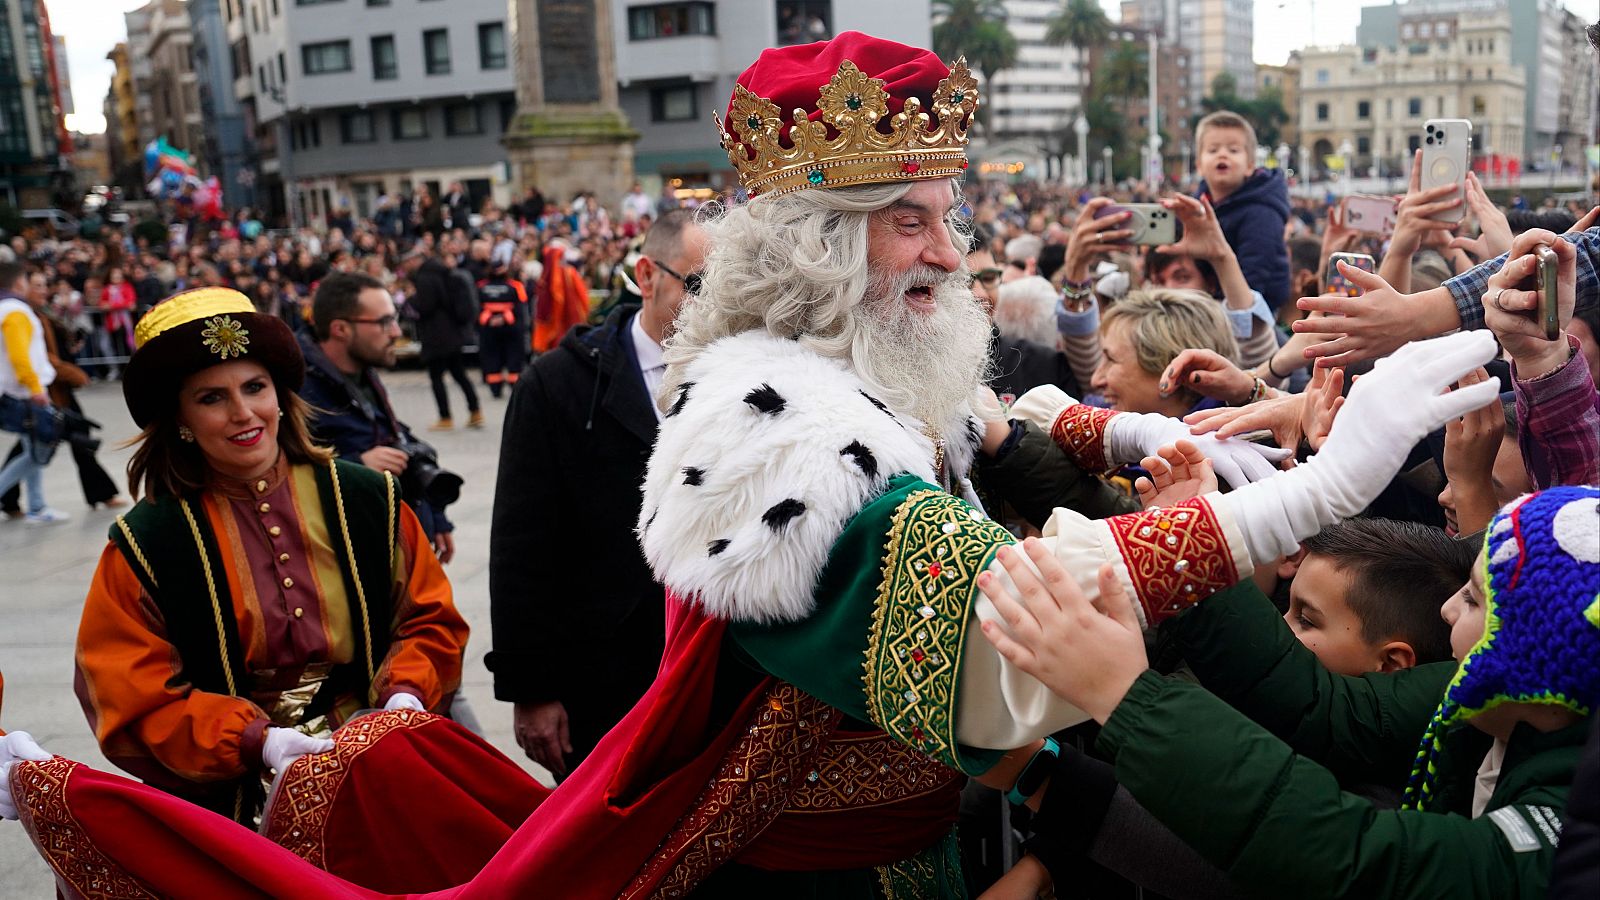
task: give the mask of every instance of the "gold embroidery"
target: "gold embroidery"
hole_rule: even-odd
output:
[[[755,840],[787,807],[790,796],[820,754],[841,713],[787,683],[777,681],[755,707],[746,730],[727,753],[708,786],[620,897],[678,897],[688,895],[705,877]]]
[[[11,788],[17,802],[21,823],[41,853],[62,881],[87,900],[123,900],[127,898],[155,898],[159,896],[145,884],[123,870],[98,850],[72,812],[67,801],[68,782],[79,763],[57,756],[41,762],[19,762],[11,773]]]
[[[397,710],[366,715],[347,724],[333,735],[335,746],[331,752],[303,756],[290,765],[263,816],[262,834],[320,868],[326,866],[326,830],[333,803],[357,759],[386,735],[397,730],[419,728],[441,719],[438,715],[410,710]]]
[[[202,341],[208,349],[217,354],[224,360],[234,357],[241,357],[248,352],[249,334],[241,322],[227,315],[217,315],[206,321],[206,326],[201,332]]]
[[[373,633],[366,599],[350,532],[336,462],[330,459],[329,464],[332,490],[347,557],[351,570],[351,582],[355,587],[357,601],[361,616],[364,639],[365,659],[367,675],[367,697],[370,704],[377,705],[377,685],[373,652]]]
[[[963,777],[961,773],[903,745],[886,734],[873,734],[831,738],[811,770],[797,787],[789,801],[788,813],[809,814],[883,806],[932,793]]]
[[[1153,628],[1165,619],[1199,601],[1240,581],[1223,529],[1208,503],[1202,498],[1194,498],[1168,508],[1159,508],[1116,516],[1104,521],[1126,566],[1145,617],[1145,626]]]
[[[894,513],[864,661],[865,706],[872,721],[890,735],[949,766],[961,768],[954,731],[954,714],[959,660],[966,640],[976,579],[996,547],[1015,541],[1008,532],[956,497],[938,490],[913,491]]]
[[[936,844],[910,857],[889,865],[876,867],[884,900],[925,900],[941,897],[964,896],[964,880],[960,863],[959,848],[953,832]]]

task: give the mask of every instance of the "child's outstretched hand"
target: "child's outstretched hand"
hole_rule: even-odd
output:
[[[1015,596],[992,571],[981,574],[978,580],[980,591],[992,602],[1008,627],[989,620],[982,623],[983,634],[1006,659],[1103,724],[1148,665],[1143,635],[1131,601],[1107,563],[1098,572],[1099,594],[1092,602],[1043,542],[1031,537],[1018,546],[1002,547],[996,554],[1016,588]]]

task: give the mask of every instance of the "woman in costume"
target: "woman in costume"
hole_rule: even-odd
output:
[[[282,320],[256,312],[247,297],[230,289],[206,288],[179,294],[152,309],[136,327],[137,348],[124,373],[124,397],[140,432],[129,468],[130,489],[144,498],[113,525],[85,604],[76,649],[78,695],[106,758],[151,784],[248,823],[260,807],[262,776],[304,753],[328,749],[324,735],[362,707],[444,708],[458,685],[468,628],[453,604],[451,589],[416,519],[387,474],[336,460],[308,438],[306,404],[295,394],[305,370],[296,341]]]

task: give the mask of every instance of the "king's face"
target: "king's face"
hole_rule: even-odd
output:
[[[868,218],[868,265],[885,281],[922,267],[948,274],[957,270],[962,262],[964,248],[956,248],[946,221],[956,201],[948,180],[918,181],[904,197]],[[903,302],[924,313],[935,309],[934,282],[913,284],[903,294]]]

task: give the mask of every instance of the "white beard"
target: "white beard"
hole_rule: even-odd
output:
[[[946,273],[930,267],[920,267],[894,278],[873,278],[866,298],[853,314],[861,318],[852,350],[852,366],[863,379],[882,388],[884,402],[932,427],[942,428],[972,403],[987,374],[991,331],[988,315],[971,292],[966,272]],[[933,283],[934,311],[924,312],[909,305],[903,295],[913,285]]]

